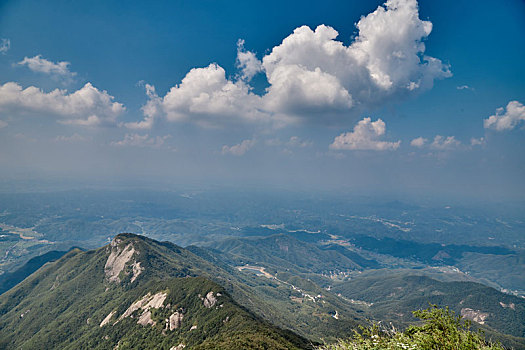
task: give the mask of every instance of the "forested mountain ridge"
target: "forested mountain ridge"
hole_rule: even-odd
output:
[[[17,349],[130,349],[134,348],[151,349],[180,349],[184,347],[202,349],[233,347],[242,348],[304,349],[310,346],[308,341],[288,331],[282,330],[256,316],[233,300],[225,289],[205,276],[215,268],[188,251],[169,243],[161,243],[139,236],[128,234],[122,234],[115,237],[111,244],[96,250],[88,251],[73,250],[57,261],[44,266],[17,286],[0,297],[0,348]]]

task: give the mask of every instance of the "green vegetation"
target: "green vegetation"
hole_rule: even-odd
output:
[[[368,319],[390,321],[402,328],[414,321],[409,310],[425,307],[430,302],[443,306],[448,305],[459,314],[463,307],[489,314],[482,327],[490,337],[515,348],[524,348],[522,338],[525,303],[522,299],[504,294],[493,289],[476,283],[443,282],[394,270],[375,270],[376,274],[359,270],[350,271],[347,280],[331,279],[321,272],[329,266],[330,254],[336,254],[334,261],[341,266],[355,267],[344,251],[302,242],[285,234],[246,239],[230,239],[218,245],[221,250],[192,246],[185,249],[168,242],[161,242],[132,234],[119,234],[110,245],[91,251],[72,250],[59,260],[45,265],[12,289],[0,296],[0,348],[19,348],[23,349],[54,348],[74,349],[79,348],[110,349],[153,348],[168,349],[183,343],[187,348],[206,349],[236,348],[303,349],[322,340],[333,342],[346,335]],[[150,309],[153,325],[136,324],[144,313],[139,310],[117,322],[130,306],[149,293],[153,295],[162,292],[168,294],[163,306]],[[113,281],[108,274],[106,266],[114,249],[124,252],[131,243],[134,251]],[[182,326],[172,331],[166,331],[166,319],[177,310],[184,315]],[[204,307],[202,298],[211,291],[222,294],[217,305],[211,309]],[[247,264],[255,266],[252,270],[239,271],[236,266]],[[113,312],[105,326],[99,325]],[[517,335],[512,337],[499,332]],[[142,271],[135,279],[135,272]],[[266,274],[259,273],[263,267]]]
[[[0,348],[15,349],[167,349],[183,344],[188,348],[207,349],[230,347],[235,349],[237,344],[242,344],[245,349],[306,349],[310,347],[309,342],[303,338],[274,326],[238,304],[223,287],[210,280],[210,274],[221,274],[220,270],[186,250],[169,243],[160,243],[146,238],[128,234],[117,235],[114,245],[91,251],[72,250],[57,261],[44,266],[21,283],[0,297]],[[119,281],[110,281],[106,269],[109,254],[113,251],[124,252],[132,244],[135,252],[118,275]],[[139,324],[138,320],[145,315],[146,309],[137,309],[124,316],[131,306],[149,295],[154,295],[165,293],[166,297],[160,304],[150,308],[151,316],[149,324]],[[181,325],[175,329],[167,329],[166,320],[176,312],[183,315]],[[133,264],[139,262],[144,270],[136,280],[132,280]],[[211,291],[217,300],[206,307],[204,299]]]
[[[214,248],[229,254],[232,263],[238,265],[242,265],[246,263],[263,263],[284,268],[292,269],[300,273],[310,272],[319,273],[325,273],[332,270],[346,271],[362,269],[362,267],[346,256],[340,253],[336,250],[327,250],[318,248],[316,245],[301,241],[286,234],[275,234],[265,237],[243,238],[225,240],[217,244]]]
[[[429,265],[439,265],[444,263],[448,265],[453,265],[457,260],[461,259],[464,253],[471,252],[495,255],[508,255],[516,252],[503,247],[491,246],[445,245],[437,243],[421,243],[413,241],[403,240],[399,240],[387,237],[378,239],[373,237],[359,235],[352,238],[351,240],[355,245],[364,249],[405,259],[409,258]]]
[[[415,321],[410,310],[423,308],[429,303],[444,307],[448,306],[458,314],[465,313],[471,310],[471,316],[478,314],[483,325],[475,324],[476,327],[484,327],[486,333],[504,342],[503,338],[495,334],[496,331],[518,337],[525,337],[525,299],[505,294],[484,285],[472,282],[443,282],[424,276],[416,276],[402,271],[382,270],[384,271],[366,272],[350,280],[334,286],[333,290],[350,299],[362,300],[373,303],[368,310],[372,318],[394,322],[398,325],[405,326]]]
[[[318,350],[368,350],[377,349],[402,350],[504,350],[502,346],[496,343],[487,342],[481,332],[471,332],[469,321],[464,321],[452,311],[447,308],[443,309],[433,305],[427,309],[415,311],[413,315],[425,321],[423,325],[412,325],[403,332],[399,332],[394,329],[388,330],[375,324],[368,328],[363,328],[361,333],[355,332],[354,337],[348,340],[342,340],[335,344],[323,346]]]
[[[15,271],[5,273],[0,276],[0,295],[22,281],[45,264],[56,260],[63,256],[67,251],[51,251],[35,257],[31,259],[25,264],[21,267]]]

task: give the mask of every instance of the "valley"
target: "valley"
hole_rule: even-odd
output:
[[[181,304],[180,309],[168,309],[166,301],[153,307],[149,298],[164,292],[168,299],[172,289],[157,289],[172,278],[203,278],[219,287],[258,321],[299,336],[289,348],[334,341],[347,336],[358,326],[373,321],[390,322],[400,329],[417,321],[410,312],[433,304],[450,309],[473,322],[474,328],[483,330],[489,338],[517,348],[525,347],[525,306],[520,218],[484,217],[513,238],[511,243],[481,245],[477,238],[482,230],[481,216],[474,220],[471,212],[461,220],[461,206],[454,215],[437,218],[436,210],[398,203],[380,206],[375,203],[354,205],[335,196],[313,207],[302,195],[253,194],[249,196],[211,191],[185,196],[174,193],[129,192],[95,193],[70,192],[61,199],[57,194],[38,194],[25,206],[14,206],[22,197],[3,198],[4,219],[2,248],[11,259],[4,261],[0,278],[4,293],[1,298],[0,320],[6,330],[1,339],[10,345],[9,332],[21,332],[19,321],[30,322],[32,315],[50,312],[51,304],[32,304],[38,300],[53,300],[55,293],[72,298],[70,306],[55,315],[57,328],[61,318],[80,313],[90,323],[81,327],[83,334],[98,334],[105,342],[92,344],[94,348],[107,346],[101,344],[135,344],[137,334],[159,341],[137,328],[127,335],[119,330],[119,338],[101,333],[119,326],[127,317],[125,308],[105,306],[109,296],[120,288],[131,293],[122,306],[139,305],[127,313],[138,321],[138,326],[157,328],[161,336],[171,339],[169,348],[182,344],[197,348],[206,339],[223,342],[221,336],[199,335],[198,319],[187,315],[188,307]],[[443,233],[454,219],[457,226],[479,225],[470,237],[468,229],[462,236],[437,244],[435,236],[412,236],[433,222],[446,222]],[[95,285],[85,286],[82,277],[74,277],[82,271],[93,271]],[[22,344],[33,344],[39,332],[29,326]],[[183,324],[175,338],[170,338],[163,328]],[[281,198],[279,206],[269,207],[264,203]],[[80,309],[105,311],[90,316]],[[217,206],[230,195],[229,206]],[[207,291],[201,290],[196,297],[206,299]],[[91,256],[99,256],[98,262],[87,263]],[[365,215],[367,204],[376,214]],[[96,294],[82,294],[88,288]],[[336,213],[354,211],[355,215]],[[136,234],[115,235],[128,231]],[[149,283],[149,290],[139,287]],[[67,204],[75,199],[74,208]],[[53,334],[53,329],[41,334]]]

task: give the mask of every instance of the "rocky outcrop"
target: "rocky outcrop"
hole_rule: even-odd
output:
[[[177,311],[171,315],[166,321],[166,329],[168,329],[171,331],[180,328],[182,325],[182,321],[184,316],[182,312]]]
[[[210,291],[203,299],[203,303],[205,307],[209,308],[213,307],[216,303],[217,302],[217,298],[214,295],[213,291]]]
[[[499,302],[500,306],[504,308],[509,308],[513,310],[515,310],[515,304],[513,303],[506,304],[502,302]]]
[[[138,276],[142,273],[143,269],[140,265],[140,262],[137,262],[133,259],[139,252],[135,250],[132,241],[123,247],[123,242],[120,238],[116,237],[111,243],[109,247],[110,253],[104,267],[105,274],[110,282],[120,282],[120,275],[124,270],[124,273],[129,274],[125,269],[127,265],[131,265],[132,275],[131,282],[135,281]]]
[[[109,313],[100,324],[100,327],[102,327],[109,323],[111,319],[116,312],[117,311],[113,311]],[[89,319],[87,320],[89,321]],[[87,323],[89,324],[89,322]]]
[[[142,273],[143,269],[140,262],[136,262],[136,261],[131,265],[132,267],[132,275],[131,282],[134,282],[138,276]]]
[[[133,303],[119,318],[114,324],[127,317],[132,317],[134,312],[142,310],[138,319],[137,323],[143,325],[155,325],[155,321],[151,317],[151,313],[150,309],[155,308],[161,308],[167,296],[167,292],[160,292],[153,295],[151,293],[147,293],[144,297]]]
[[[489,317],[489,313],[482,312],[479,310],[474,310],[470,308],[462,308],[461,311],[461,316],[465,318],[483,325],[485,322],[485,320]]]
[[[139,324],[143,326],[150,325],[152,326],[156,324],[156,323],[151,317],[151,311],[149,310],[145,310],[139,318],[137,322],[137,324]]]

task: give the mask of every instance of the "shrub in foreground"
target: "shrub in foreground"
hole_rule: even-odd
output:
[[[352,339],[342,340],[337,343],[320,347],[319,350],[365,350],[380,349],[403,350],[488,350],[500,350],[505,349],[500,345],[486,342],[481,331],[475,332],[470,330],[470,321],[462,320],[461,316],[455,316],[455,313],[447,308],[443,309],[433,305],[427,309],[414,311],[414,315],[424,321],[423,325],[411,325],[403,332],[399,332],[394,329],[386,329],[378,324],[374,324],[367,328],[361,328],[361,333],[356,331]]]

